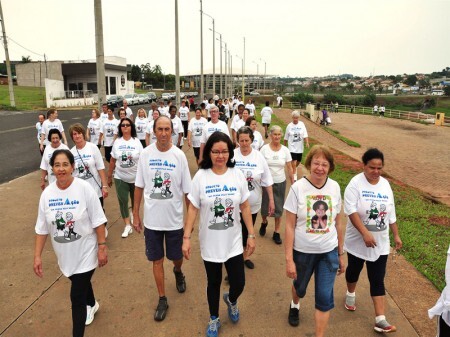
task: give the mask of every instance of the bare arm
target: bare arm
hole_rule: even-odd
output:
[[[243,219],[249,235],[246,246],[247,256],[249,256],[254,252],[256,245],[256,244],[254,236],[254,229],[252,220],[250,204],[249,203],[247,199],[245,202],[240,205],[240,207],[241,215]],[[253,237],[252,239],[250,236],[251,234]]]
[[[287,162],[285,166],[285,168],[287,175],[289,178],[291,182],[291,184],[294,184],[294,178],[293,171],[292,167],[291,162]]]
[[[101,183],[101,189],[103,198],[107,198],[108,196],[108,182],[106,177],[105,170],[103,169],[99,170],[98,171],[100,177]]]
[[[295,227],[297,219],[297,215],[286,210],[286,214],[285,241],[284,239],[285,245],[286,272],[287,277],[293,279],[297,279],[296,267],[293,258],[293,248],[295,231]]]
[[[107,254],[107,250],[105,234],[105,225],[101,225],[95,228],[95,230],[97,235],[98,253],[98,261],[99,267],[102,267],[106,265],[108,261]]]
[[[143,188],[135,186],[134,197],[133,218],[133,228],[139,233],[141,232],[143,227],[142,224],[139,213],[140,207],[141,202],[143,194]]]
[[[114,171],[116,162],[116,159],[112,157],[111,156],[110,162],[109,169],[108,167],[108,172],[107,183],[110,188],[112,185],[112,175]]]
[[[49,173],[45,170],[42,170],[41,168],[41,175],[40,186],[43,191],[45,188],[45,178],[48,174]]]
[[[273,190],[272,186],[266,186],[265,188],[268,195],[269,202],[269,206],[268,210],[269,214],[267,215],[271,216],[274,214],[275,210],[274,200],[273,195]]]
[[[36,234],[35,241],[34,263],[33,267],[34,271],[37,276],[42,278],[43,276],[42,258],[41,257],[43,249],[44,248],[47,237],[47,235],[42,235]]]
[[[85,135],[86,141],[89,141],[90,139],[90,135],[89,128],[86,128],[86,134]]]
[[[310,146],[309,141],[309,137],[305,137],[304,140],[306,144],[306,145],[309,149]]]
[[[349,217],[354,227],[358,230],[362,237],[365,243],[366,247],[370,247],[373,248],[377,245],[376,241],[373,236],[370,232],[362,222],[357,212],[354,213],[350,214]]]
[[[68,144],[66,136],[64,131],[62,132],[61,132],[64,143],[64,144],[68,146]]]
[[[182,248],[183,254],[187,261],[188,259],[189,261],[191,254],[191,248],[190,235],[193,231],[194,227],[194,223],[198,213],[198,209],[191,203],[190,203],[188,208],[185,226],[184,229],[183,243]]]
[[[402,248],[402,242],[399,235],[398,231],[398,227],[396,222],[391,224],[390,223],[390,228],[393,234],[393,236],[395,244],[395,249],[397,250]]]
[[[200,146],[199,161],[199,163],[201,163],[203,159],[203,153],[205,145],[205,143],[201,143]]]
[[[344,245],[344,231],[345,233],[344,218],[341,211],[340,213],[338,213],[335,220],[335,224],[337,232],[338,242],[338,250],[339,264],[338,275],[339,275],[345,272],[345,268],[344,251],[343,247]]]

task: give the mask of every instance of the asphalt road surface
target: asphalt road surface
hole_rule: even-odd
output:
[[[33,111],[0,111],[0,158],[2,158],[2,163],[0,166],[0,184],[1,184],[39,169],[41,158],[37,138],[37,132],[35,126],[38,120],[38,116],[39,112]],[[81,110],[58,110],[59,118],[63,124],[70,148],[74,145],[68,133],[69,126],[78,122],[86,127],[91,115],[91,109],[85,109]],[[149,105],[132,106],[131,108],[135,117],[138,109],[142,107],[148,111]],[[117,109],[114,110],[117,118]]]

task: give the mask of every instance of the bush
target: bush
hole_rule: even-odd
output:
[[[314,99],[312,95],[307,93],[301,92],[297,92],[299,93],[295,93],[292,97],[292,101],[295,102],[300,102],[302,106],[303,105],[306,103],[313,103],[314,101]]]
[[[450,96],[450,85],[448,85],[444,87],[444,95],[446,96]]]
[[[376,99],[376,95],[372,93],[365,95],[362,100],[362,105],[367,106],[374,106]]]
[[[325,94],[323,100],[327,103],[333,102],[334,103],[338,102],[341,105],[347,104],[347,102],[343,95],[328,93],[329,94]]]

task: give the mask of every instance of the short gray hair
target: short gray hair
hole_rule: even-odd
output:
[[[294,110],[291,114],[292,117],[300,117],[300,112],[296,110]]]
[[[279,131],[283,136],[283,131],[281,127],[277,125],[274,125],[270,127],[269,133],[272,134],[274,132]]]

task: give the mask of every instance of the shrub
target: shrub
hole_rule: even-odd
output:
[[[334,103],[338,102],[339,104],[344,105],[342,104],[347,104],[347,102],[343,96],[338,94],[330,93],[326,94],[325,93],[323,100],[327,103],[333,102]]]
[[[301,92],[297,92],[299,93],[295,93],[292,97],[292,101],[295,102],[301,102],[299,103],[303,106],[306,103],[313,103],[314,101],[314,99],[312,95],[307,93]]]
[[[376,99],[376,95],[372,93],[365,95],[362,100],[362,105],[367,106],[374,106]]]

